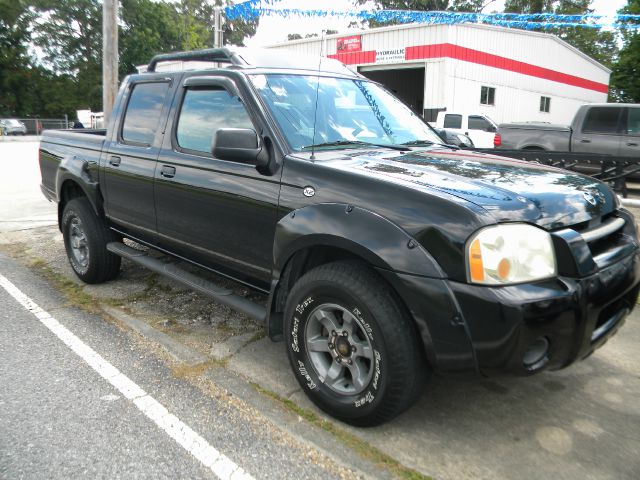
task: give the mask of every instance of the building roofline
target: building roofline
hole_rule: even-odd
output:
[[[356,34],[365,35],[374,34],[380,32],[415,29],[429,27],[442,27],[473,28],[505,32],[521,35],[535,36],[547,38],[552,40],[576,54],[607,73],[610,74],[611,70],[586,54],[555,35],[549,33],[483,24],[463,23],[454,25],[442,24],[435,24],[431,25],[419,23],[412,23],[408,24],[394,25],[363,30],[352,30],[342,33],[327,35],[323,37],[312,37],[280,42],[267,45],[264,48],[277,47],[315,42],[321,42],[322,40],[335,39]]]

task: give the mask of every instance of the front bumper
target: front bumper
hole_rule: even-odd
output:
[[[485,375],[504,373],[526,375],[547,369],[559,369],[587,356],[603,344],[622,326],[626,317],[635,306],[640,288],[640,250],[635,239],[635,226],[624,239],[627,254],[622,257],[608,256],[611,262],[607,265],[584,261],[576,267],[577,271],[593,268],[590,273],[577,276],[562,274],[556,278],[533,283],[508,286],[482,286],[442,279],[428,278],[382,271],[404,300],[416,322],[430,366],[438,373],[461,373],[478,372]],[[535,343],[549,346],[546,355],[533,365],[524,358]]]
[[[607,341],[622,325],[636,303],[640,286],[640,253],[637,252],[586,278],[576,279],[560,277],[542,282],[504,287],[485,287],[452,282],[450,285],[464,319],[472,345],[478,370],[486,375],[504,372],[526,375],[546,369],[559,369],[588,356]],[[549,345],[545,356],[533,364],[524,361],[525,355],[542,338]]]

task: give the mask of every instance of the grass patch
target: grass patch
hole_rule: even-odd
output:
[[[84,292],[83,288],[68,278],[52,269],[42,258],[33,258],[28,266],[34,269],[38,270],[55,288],[61,292],[69,304],[80,308],[91,313],[98,313],[100,309],[94,297]]]
[[[292,401],[284,398],[275,393],[264,388],[257,384],[252,382],[251,385],[261,394],[277,402],[284,408],[296,414],[311,424],[331,434],[343,444],[357,453],[364,459],[374,463],[377,467],[387,469],[394,477],[409,480],[431,480],[431,478],[402,465],[398,461],[376,448],[352,434],[342,429],[333,423],[318,417],[315,413],[302,408]]]
[[[199,377],[208,369],[215,366],[224,366],[225,362],[213,359],[206,362],[199,363],[194,365],[180,364],[175,365],[170,367],[172,374],[175,378],[181,379],[190,378],[195,378]]]
[[[250,344],[258,341],[266,337],[266,328],[264,328],[260,330],[255,332],[252,336],[243,346],[244,347]]]

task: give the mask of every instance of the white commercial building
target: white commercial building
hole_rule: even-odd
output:
[[[423,113],[427,120],[433,121],[439,111],[487,115],[498,123],[516,121],[542,121],[556,123],[569,123],[577,109],[581,104],[607,101],[610,70],[555,36],[549,34],[476,24],[440,25],[409,24],[366,30],[350,35],[331,35],[322,39],[315,37],[273,45],[268,48],[293,50],[302,55],[325,55],[339,60],[366,76],[385,85],[416,111]]]

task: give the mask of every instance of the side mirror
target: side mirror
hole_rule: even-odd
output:
[[[265,167],[269,162],[269,155],[266,149],[259,144],[258,136],[255,131],[251,129],[231,128],[221,128],[216,131],[213,144],[212,153],[214,157],[226,160],[254,164],[258,167]]]

